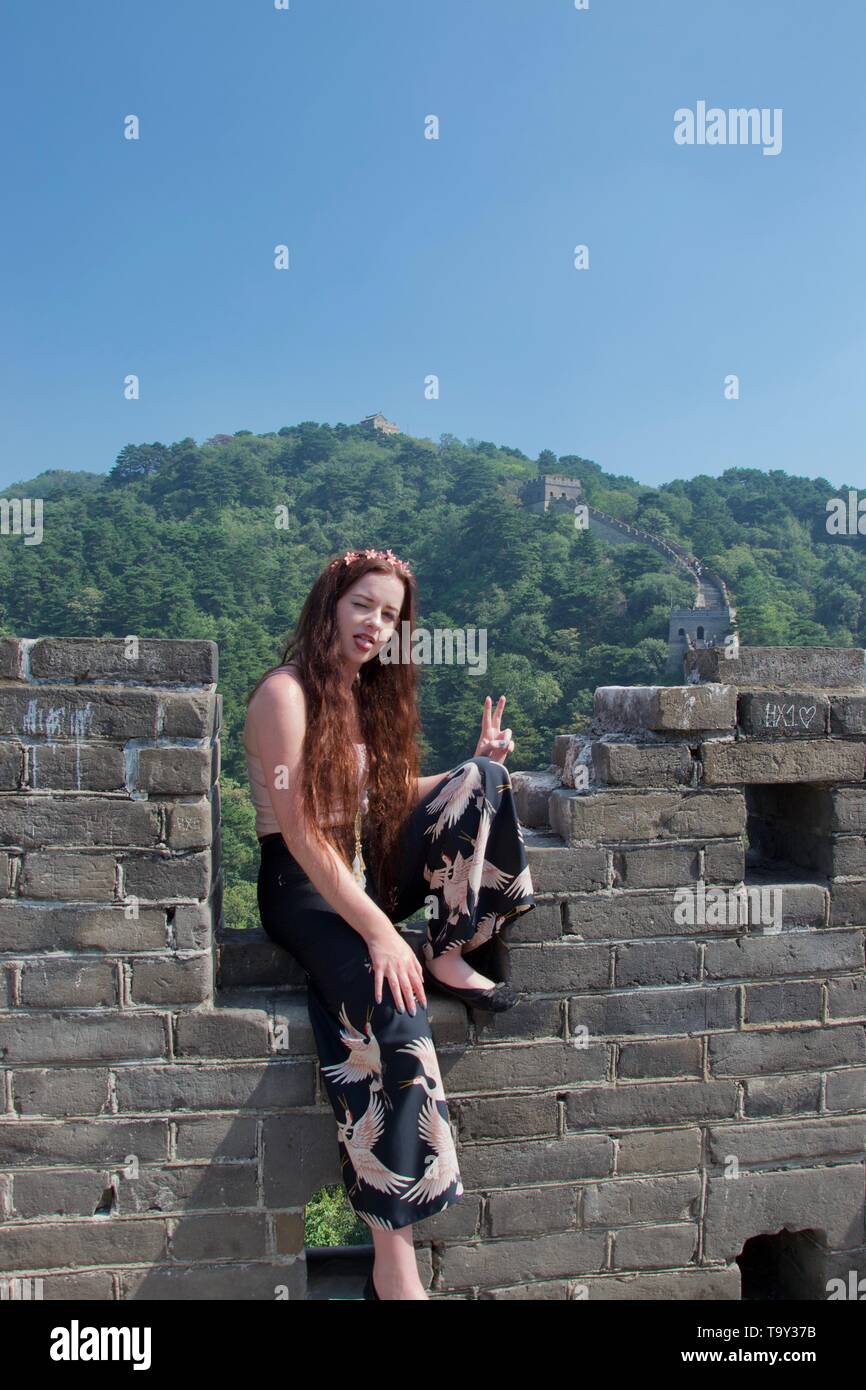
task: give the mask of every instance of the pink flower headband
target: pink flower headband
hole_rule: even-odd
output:
[[[331,562],[328,568],[333,571],[343,564],[347,565],[359,557],[369,558],[378,558],[383,559],[391,563],[399,573],[412,577],[412,571],[408,563],[398,558],[391,549],[384,550],[366,549],[362,551],[353,550],[346,552],[344,556]]]

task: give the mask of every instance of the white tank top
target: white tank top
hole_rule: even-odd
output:
[[[244,742],[247,770],[255,813],[256,836],[280,832],[280,827],[273,810],[260,758],[249,750]],[[366,744],[354,743],[359,767],[359,793],[366,774],[368,762]],[[339,807],[325,824],[329,825],[353,823],[357,807],[353,807],[347,815]],[[366,812],[368,808],[368,792],[365,785],[360,803],[362,812]]]

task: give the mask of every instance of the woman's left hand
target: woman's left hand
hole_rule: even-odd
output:
[[[493,710],[491,696],[486,697],[483,709],[480,735],[474,756],[486,756],[497,762],[503,763],[509,752],[513,750],[515,745],[511,737],[512,729],[500,730],[500,723],[506,698],[503,694]]]

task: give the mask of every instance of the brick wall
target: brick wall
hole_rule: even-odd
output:
[[[827,1279],[866,1273],[864,1226],[866,811],[863,652],[741,648],[738,666],[699,670],[697,686],[598,690],[591,734],[558,736],[548,770],[513,774],[539,906],[506,928],[511,976],[525,993],[515,1009],[491,1016],[431,994],[429,1012],[458,1143],[465,1198],[414,1229],[419,1264],[434,1297],[468,1299],[740,1298],[739,1254],[749,1238],[779,1232],[791,1296],[827,1298]],[[0,639],[0,1274],[40,1280],[44,1298],[304,1298],[304,1202],[341,1176],[334,1120],[322,1086],[299,967],[261,933],[220,926],[217,649],[209,642]],[[779,899],[733,896],[743,886],[783,889]]]

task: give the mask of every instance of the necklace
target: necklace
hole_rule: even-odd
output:
[[[355,820],[354,828],[355,832],[355,855],[352,867],[353,876],[361,888],[365,888],[366,880],[364,872],[366,866],[363,858],[361,840],[361,833],[362,813],[359,805]]]

